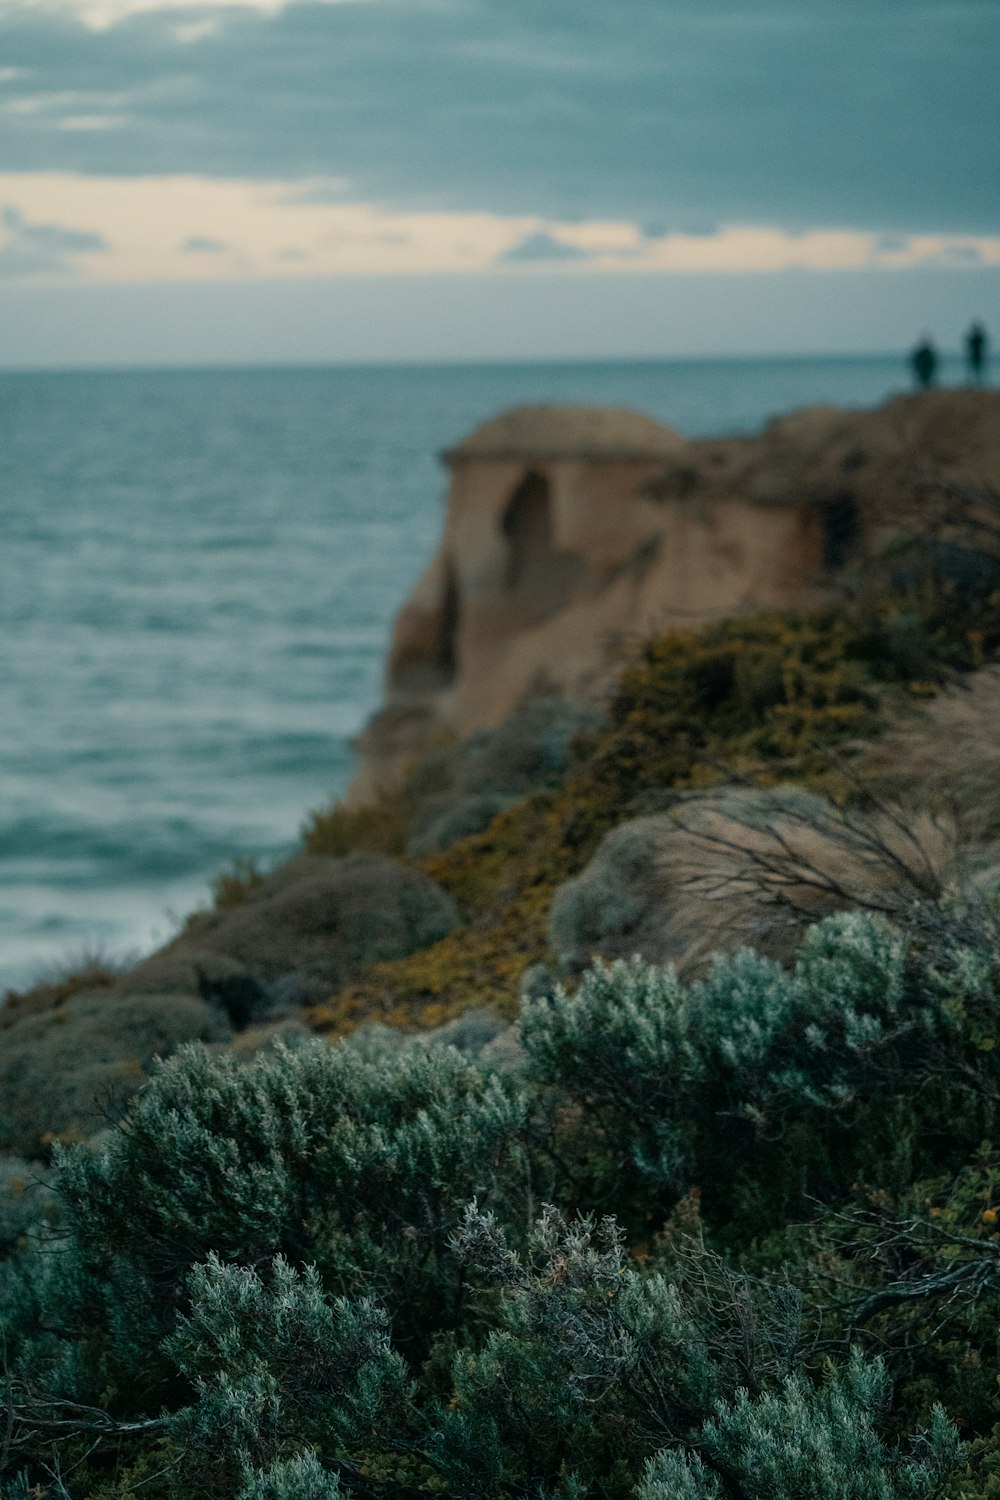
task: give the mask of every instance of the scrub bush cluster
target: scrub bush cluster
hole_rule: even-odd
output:
[[[811,929],[788,969],[744,949],[690,984],[639,961],[592,966],[574,991],[551,986],[522,1002],[523,1063],[496,1072],[446,1046],[365,1038],[277,1046],[246,1061],[193,1044],[161,1063],[123,1117],[93,1143],[58,1149],[36,1221],[13,1220],[0,1278],[5,1364],[0,1395],[3,1500],[320,1500],[439,1495],[497,1500],[797,1500],[982,1500],[996,1492],[999,1157],[994,1150],[1000,1095],[1000,977],[990,913],[932,909],[903,929],[869,913],[834,916]]]

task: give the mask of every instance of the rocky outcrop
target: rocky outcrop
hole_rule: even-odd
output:
[[[285,1000],[309,1000],[351,980],[363,963],[402,957],[445,936],[459,919],[452,898],[418,869],[379,855],[357,854],[338,859],[301,856],[282,866],[239,906],[194,916],[181,936],[124,978],[121,985],[131,993],[152,989],[200,994],[216,1001],[236,1025],[264,1019]]]
[[[863,909],[900,917],[918,901],[939,896],[948,884],[954,856],[954,830],[950,819],[885,807],[855,815],[843,812],[821,797],[793,786],[772,788],[734,787],[680,798],[669,812],[630,820],[609,833],[581,874],[558,889],[551,911],[549,938],[554,952],[569,971],[582,972],[596,954],[609,959],[640,955],[650,962],[673,962],[682,972],[697,972],[713,954],[750,946],[781,962],[790,962],[808,926],[837,911]]]
[[[0,1012],[0,1151],[37,1157],[49,1139],[91,1135],[144,1082],[153,1058],[167,1056],[188,1041],[231,1047],[245,1056],[276,1038],[302,1034],[301,1007],[349,981],[366,962],[402,957],[447,935],[459,918],[452,899],[420,870],[380,855],[354,854],[341,859],[297,856],[266,877],[240,906],[194,915],[177,938],[127,973],[70,991],[57,984],[11,1000]]]
[[[996,538],[996,518],[986,491],[1000,485],[1000,394],[987,391],[942,391],[898,398],[874,413],[812,407],[776,421],[757,438],[690,442],[661,424],[636,412],[586,407],[525,407],[488,422],[444,456],[452,474],[449,504],[441,546],[397,620],[387,673],[385,706],[360,739],[361,767],[349,798],[358,804],[395,783],[437,743],[499,724],[532,692],[591,698],[611,681],[628,646],[666,627],[689,627],[765,608],[809,605],[830,596],[853,565],[881,554],[909,528],[936,528],[944,546],[962,551],[955,509],[981,508],[972,524]]]
[[[442,851],[458,839],[485,829],[496,815],[532,794],[559,785],[572,766],[579,763],[579,737],[597,729],[601,720],[593,705],[538,695],[524,704],[499,726],[476,734],[462,744],[426,762],[408,788],[415,802],[407,853],[419,857]]]
[[[50,1006],[11,1007],[0,1028],[0,1150],[36,1157],[49,1139],[86,1137],[98,1131],[142,1083],[154,1057],[168,1055],[184,1042],[227,1043],[233,1035],[223,1013],[197,996],[173,993],[117,994],[102,989],[82,991]]]

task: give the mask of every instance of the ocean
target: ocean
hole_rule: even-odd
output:
[[[0,988],[20,986],[93,958],[126,959],[168,939],[186,913],[208,899],[212,878],[235,859],[277,860],[292,847],[306,814],[341,793],[352,772],[351,738],[378,705],[391,621],[438,542],[447,481],[436,455],[504,407],[525,402],[570,401],[638,407],[692,437],[756,431],[773,415],[812,403],[869,406],[908,386],[905,361],[895,357],[617,363],[0,374]]]

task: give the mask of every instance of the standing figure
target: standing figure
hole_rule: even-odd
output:
[[[924,335],[911,354],[911,365],[918,387],[922,389],[929,389],[934,383],[938,362],[937,353],[929,337]]]
[[[986,370],[988,341],[986,331],[982,323],[975,321],[969,329],[965,341],[967,368],[970,381],[975,384],[982,384]]]

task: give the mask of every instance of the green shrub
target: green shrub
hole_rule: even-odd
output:
[[[460,1293],[447,1244],[461,1205],[473,1193],[495,1191],[500,1164],[519,1128],[525,1107],[513,1086],[478,1069],[450,1048],[416,1050],[368,1059],[358,1049],[312,1042],[291,1051],[281,1043],[242,1066],[232,1055],[212,1056],[193,1046],[159,1067],[123,1122],[102,1147],[58,1153],[55,1179],[77,1245],[93,1275],[114,1284],[128,1278],[157,1311],[147,1334],[157,1344],[183,1301],[188,1271],[214,1251],[228,1264],[254,1265],[277,1254],[318,1264],[328,1288],[372,1294],[387,1303],[400,1340],[418,1340],[431,1314],[445,1322],[456,1315]]]
[[[142,1083],[154,1056],[166,1056],[186,1041],[224,1041],[231,1038],[231,1029],[223,1014],[195,996],[152,994],[120,994],[102,989],[77,991],[50,1009],[25,1008],[11,1016],[0,1037],[0,1148],[28,1157],[44,1157],[53,1139],[78,1140],[94,1133]]]
[[[555,1209],[545,1209],[522,1260],[511,1248],[494,1218],[470,1207],[457,1240],[458,1254],[501,1295],[499,1327],[489,1333],[480,1349],[459,1352],[454,1367],[454,1396],[441,1418],[440,1465],[455,1493],[521,1495],[535,1474],[611,1472],[620,1461],[633,1472],[643,1456],[668,1437],[681,1437],[695,1420],[712,1409],[722,1378],[712,1359],[708,1331],[699,1325],[675,1288],[660,1275],[641,1275],[628,1264],[623,1236],[614,1221],[567,1223]]]
[[[860,1175],[873,1184],[894,1185],[912,1170],[934,1171],[949,1157],[937,1123],[943,1112],[956,1128],[960,1156],[988,1131],[993,1115],[992,1053],[975,1048],[974,1035],[957,1023],[962,984],[978,983],[976,1016],[997,1011],[996,991],[984,993],[962,952],[944,956],[931,984],[923,971],[908,971],[909,943],[884,918],[845,912],[810,929],[791,971],[749,950],[715,960],[707,976],[684,988],[670,971],[636,961],[594,965],[573,995],[562,989],[525,1001],[520,1029],[533,1077],[573,1109],[560,1144],[575,1151],[591,1193],[605,1191],[608,1167],[627,1174],[622,1186],[634,1212],[669,1202],[690,1185],[701,1185],[716,1223],[739,1212],[759,1216],[759,1230],[802,1209],[808,1197],[834,1197]],[[936,1081],[926,1078],[932,1059],[949,1052],[953,1060]]]
[[[344,985],[364,963],[403,956],[444,936],[455,924],[458,916],[451,898],[419,869],[381,855],[358,853],[339,859],[299,857],[256,884],[240,901],[210,913],[198,914],[182,939],[169,949],[173,960],[203,949],[231,960],[259,980],[274,981],[293,973],[320,986]]]
[[[0,1258],[21,1242],[30,1230],[54,1215],[55,1207],[52,1193],[48,1183],[48,1172],[39,1163],[13,1157],[0,1157]]]
[[[277,1256],[264,1276],[251,1268],[223,1265],[214,1254],[191,1273],[188,1284],[189,1308],[165,1343],[165,1352],[197,1391],[197,1403],[173,1416],[171,1427],[194,1479],[211,1493],[230,1493],[239,1481],[252,1487],[251,1479],[294,1449],[322,1444],[325,1451],[350,1456],[370,1446],[375,1432],[386,1445],[405,1419],[411,1394],[405,1364],[390,1347],[386,1314],[368,1300],[327,1299],[314,1267],[299,1271]],[[316,1460],[300,1459],[296,1470],[284,1469],[283,1484],[308,1475]]]
[[[361,1037],[351,1044],[279,1046],[246,1062],[190,1045],[162,1064],[102,1142],[56,1151],[52,1182],[59,1215],[0,1260],[0,1306],[6,1362],[0,1405],[8,1494],[62,1500],[60,1476],[72,1474],[74,1500],[277,1500],[406,1500],[433,1493],[462,1500],[742,1500],[750,1494],[916,1500],[942,1491],[959,1500],[969,1466],[994,1464],[996,1255],[1000,1170],[992,1153],[978,1152],[998,1099],[997,965],[988,922],[956,907],[924,910],[907,933],[872,915],[842,914],[811,929],[790,969],[747,951],[717,961],[697,983],[641,962],[595,966],[572,995],[558,987],[523,1003],[524,1074],[493,1075],[447,1046]],[[970,1442],[964,1453],[932,1402],[941,1394]]]
[[[249,1479],[240,1492],[238,1500],[338,1500],[343,1494],[337,1476],[324,1469],[314,1453],[307,1452],[290,1459],[280,1460],[265,1471],[258,1471]]]
[[[693,1442],[694,1458],[673,1450],[658,1455],[650,1462],[636,1500],[727,1500],[727,1496],[765,1495],[774,1500],[799,1500],[808,1495],[820,1500],[931,1500],[957,1468],[962,1456],[957,1433],[938,1406],[928,1433],[917,1440],[909,1454],[896,1453],[878,1432],[877,1420],[888,1404],[889,1384],[880,1362],[866,1363],[856,1352],[844,1369],[830,1370],[823,1384],[815,1388],[797,1376],[789,1377],[780,1390],[753,1399],[743,1390],[732,1403],[720,1402]]]
[[[538,1473],[562,1474],[600,1494],[635,1493],[638,1500],[734,1500],[763,1494],[791,1500],[813,1493],[825,1500],[914,1500],[935,1495],[963,1457],[956,1430],[937,1407],[928,1436],[918,1437],[904,1456],[882,1435],[891,1391],[885,1368],[854,1353],[842,1366],[828,1365],[820,1384],[801,1373],[805,1335],[799,1308],[780,1291],[721,1274],[703,1253],[686,1285],[629,1265],[615,1221],[567,1223],[554,1209],[544,1211],[524,1259],[511,1250],[493,1218],[470,1208],[457,1242],[462,1257],[502,1293],[499,1326],[478,1350],[457,1355],[454,1395],[442,1420],[437,1463],[457,1494],[521,1496]]]

